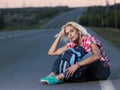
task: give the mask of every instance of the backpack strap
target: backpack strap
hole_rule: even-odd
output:
[[[67,61],[61,60],[59,69],[59,73],[61,73],[65,72],[67,65]]]
[[[62,68],[63,60],[61,60],[59,68],[59,73],[62,73]]]
[[[63,72],[65,72],[67,64],[67,61],[65,61],[63,67]]]
[[[71,58],[70,59],[70,65],[74,65],[75,61],[75,54],[72,54]]]
[[[74,48],[70,48],[71,51],[76,54],[78,58],[78,63],[80,61],[81,53],[74,50]]]

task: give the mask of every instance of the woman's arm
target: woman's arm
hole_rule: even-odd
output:
[[[64,46],[60,48],[57,48],[58,45],[61,38],[61,35],[59,35],[53,43],[51,47],[48,52],[48,55],[60,55],[61,54],[68,49],[66,44],[65,46]]]
[[[88,65],[89,64],[95,62],[95,61],[100,59],[101,55],[100,49],[98,47],[95,43],[92,43],[91,46],[93,53],[93,55],[84,60],[83,60],[80,62],[79,63],[80,66]]]

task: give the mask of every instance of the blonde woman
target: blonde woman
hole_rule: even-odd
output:
[[[99,40],[88,33],[86,29],[82,26],[78,24],[75,22],[71,21],[62,26],[62,28],[59,34],[57,34],[56,38],[48,52],[48,54],[53,56],[55,55],[59,55],[58,60],[57,58],[53,66],[52,71],[47,77],[43,78],[40,79],[41,83],[53,84],[57,84],[62,83],[66,81],[77,81],[75,80],[79,81],[96,80],[104,80],[108,78],[110,74],[110,67],[109,60],[102,48],[102,45]],[[69,67],[65,70],[65,73],[59,73],[59,66],[61,59],[61,54],[65,52],[67,50],[71,48],[75,47],[75,45],[78,45],[84,48],[86,52],[90,53],[89,54],[84,56],[81,61]],[[57,47],[60,41],[61,40],[62,40],[67,43],[62,47],[60,48]],[[76,74],[78,74],[78,77],[76,78],[72,77]]]

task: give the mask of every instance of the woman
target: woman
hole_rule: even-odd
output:
[[[64,73],[59,73],[58,70],[61,58],[61,55],[55,62],[52,71],[47,77],[43,78],[41,78],[41,83],[55,84],[62,83],[65,81],[73,80],[76,79],[76,78],[71,78],[75,73],[80,74],[79,77],[77,77],[78,82],[79,81],[96,80],[104,80],[108,78],[110,74],[110,67],[109,60],[102,48],[102,46],[99,40],[92,36],[87,32],[85,28],[78,24],[74,22],[69,22],[64,25],[63,26],[61,31],[57,36],[56,40],[53,43],[51,47],[48,52],[49,55],[60,55],[64,52],[70,48],[72,48],[76,45],[79,45],[83,47],[88,53],[92,53],[93,54],[83,57],[81,61],[69,67],[64,71],[66,71],[65,75]],[[67,44],[60,48],[57,48],[58,44],[61,39],[68,43]],[[83,72],[82,74],[80,73]]]

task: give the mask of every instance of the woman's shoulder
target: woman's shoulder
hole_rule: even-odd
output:
[[[90,43],[95,43],[99,45],[101,45],[100,39],[99,41],[95,36],[89,35],[84,35],[82,38],[82,43],[87,43],[92,44]]]
[[[97,38],[95,36],[91,35],[83,35],[82,38]]]
[[[97,41],[95,40],[99,41],[95,36],[89,35],[84,35],[82,38],[82,40],[87,41]]]
[[[83,35],[81,39],[81,41],[87,41],[91,39],[93,37],[90,35]]]

